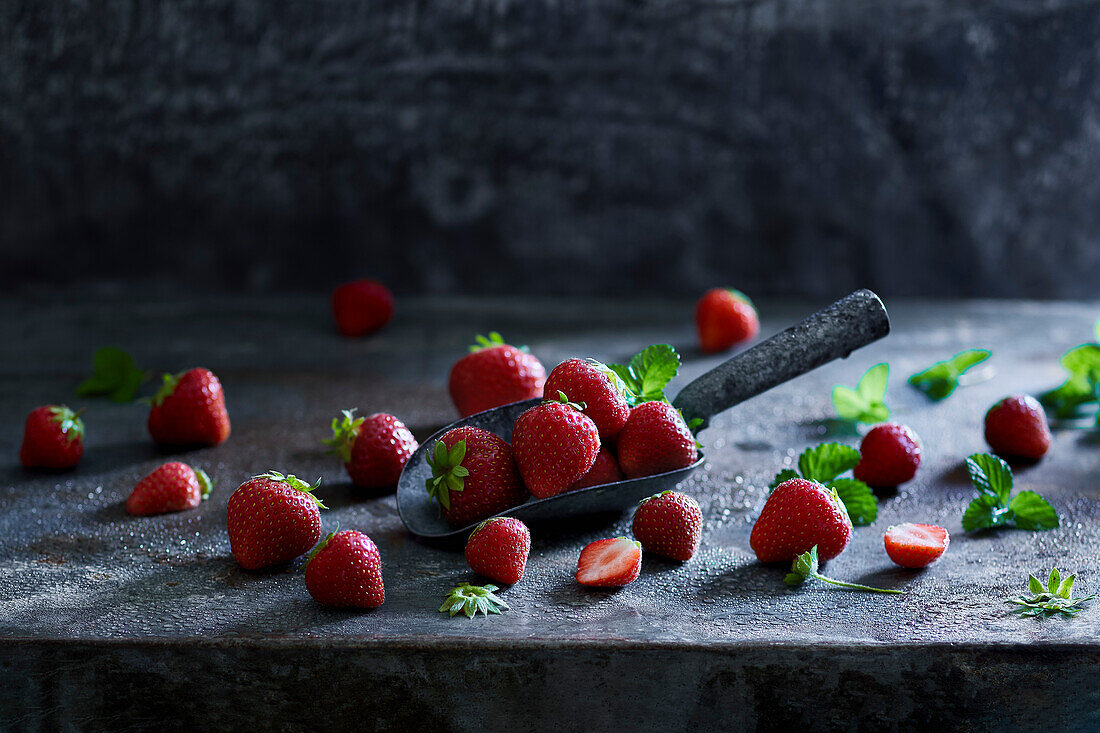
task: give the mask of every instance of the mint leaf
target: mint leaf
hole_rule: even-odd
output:
[[[835,386],[832,392],[832,400],[837,413],[840,418],[869,424],[885,421],[891,413],[884,403],[885,394],[888,381],[889,368],[888,364],[880,363],[868,369],[861,378],[855,389],[840,385]]]
[[[908,383],[927,395],[931,399],[935,401],[941,400],[952,394],[959,384],[959,377],[974,366],[988,359],[992,352],[982,349],[970,349],[958,353],[949,359],[935,364],[922,371],[916,373],[909,377]]]
[[[821,484],[833,490],[854,525],[863,526],[873,523],[877,517],[877,500],[870,488],[862,481],[852,478],[837,478],[841,474],[853,469],[859,463],[860,453],[855,448],[839,443],[826,443],[805,449],[798,458],[798,471],[788,468],[779,470],[768,487],[773,490],[780,484],[788,480],[801,477]]]
[[[973,454],[966,459],[966,466],[973,485],[981,492],[991,494],[997,497],[1002,504],[1006,504],[1013,485],[1013,476],[1010,468],[1004,460],[994,455],[988,454]]]
[[[1084,377],[1092,382],[1100,381],[1100,344],[1093,344],[1089,343],[1075,347],[1066,352],[1060,359],[1061,365],[1074,376]]]
[[[778,485],[791,479],[800,477],[798,472],[792,469],[787,468],[782,470],[776,474],[772,481],[769,485],[769,489],[774,490]]]
[[[1015,524],[1020,529],[1036,531],[1055,529],[1061,524],[1056,510],[1042,497],[1034,491],[1027,490],[1020,492],[1013,497],[1008,506]]]
[[[871,403],[883,403],[888,383],[889,365],[884,362],[870,367],[861,378],[857,386],[857,391],[861,397]]]
[[[1038,399],[1046,409],[1059,419],[1070,419],[1081,416],[1084,412],[1081,408],[1085,405],[1097,403],[1096,385],[1090,382],[1086,376],[1074,375],[1057,387],[1039,395]]]
[[[964,513],[962,523],[964,531],[970,531],[1013,524],[1018,528],[1026,530],[1048,530],[1058,527],[1060,522],[1056,511],[1047,501],[1034,491],[1022,491],[1010,499],[1013,482],[1012,470],[1001,458],[988,454],[973,454],[965,460],[972,483],[979,492],[979,496],[971,501]]]
[[[640,401],[664,400],[663,390],[669,381],[677,375],[680,364],[680,357],[673,347],[664,344],[649,346],[631,359],[630,366],[632,371],[638,375],[640,382]]]
[[[103,347],[96,350],[93,355],[93,374],[76,388],[76,395],[81,396],[105,396],[113,402],[120,403],[129,402],[133,400],[140,385],[148,377],[147,373],[137,368],[131,354],[116,347]]]
[[[617,364],[609,364],[605,366],[621,379],[627,391],[626,398],[632,405],[650,401],[667,401],[663,390],[669,381],[677,375],[681,361],[679,355],[672,346],[665,344],[658,344],[647,347],[633,357],[627,365]]]
[[[822,444],[805,450],[800,456],[798,462],[799,471],[803,478],[825,484],[831,481],[844,472],[852,469],[858,464],[860,457],[859,451],[849,446],[834,442]]]
[[[877,503],[876,498],[868,485],[860,480],[852,478],[841,478],[825,484],[830,488],[834,489],[846,508],[854,526],[866,526],[872,524],[877,517]]]
[[[962,517],[962,528],[967,532],[999,526],[1003,526],[1007,521],[1007,510],[996,497],[988,494],[983,494],[970,502]]]

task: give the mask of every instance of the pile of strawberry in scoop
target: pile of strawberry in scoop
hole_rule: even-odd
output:
[[[464,554],[473,572],[508,586],[523,578],[532,538],[523,522],[503,514],[526,501],[688,467],[698,459],[696,439],[680,414],[665,398],[664,387],[677,372],[680,358],[669,345],[650,346],[624,365],[579,358],[565,360],[547,375],[539,360],[494,333],[482,338],[450,369],[449,392],[462,417],[512,402],[543,398],[514,421],[510,444],[501,437],[477,427],[458,427],[443,434],[427,453],[432,475],[425,488],[448,523],[457,528],[472,526]],[[879,590],[824,578],[817,565],[844,552],[855,524],[865,524],[869,487],[896,486],[912,479],[920,466],[921,446],[914,432],[904,425],[883,422],[865,433],[859,450],[833,442],[805,452],[797,467],[779,472],[749,541],[760,562],[790,564],[789,585],[813,578],[866,590]],[[233,557],[246,571],[284,565],[310,552],[304,574],[307,590],[320,604],[373,609],[385,600],[380,552],[368,536],[355,530],[334,531],[322,540],[320,509],[324,507],[313,486],[289,474],[272,470],[243,482],[228,500],[227,530]],[[605,538],[585,546],[579,557],[575,580],[585,586],[617,587],[639,578],[643,550],[678,561],[690,561],[700,545],[702,514],[697,501],[681,492],[662,492],[643,501],[634,512],[632,538]],[[168,376],[152,399],[147,425],[154,442],[167,445],[217,445],[229,437],[230,425],[221,384],[210,370],[200,368]],[[348,409],[332,421],[332,437],[323,442],[341,458],[354,485],[369,488],[393,487],[418,443],[399,418],[383,413],[360,417]],[[1057,513],[1033,491],[1010,496],[1011,470],[998,457],[975,455],[966,462],[980,494],[967,511],[971,526],[993,526],[1011,521],[1026,529],[1057,527]],[[27,419],[20,456],[24,466],[57,469],[75,466],[84,450],[82,417],[63,406],[50,405],[34,410]],[[1015,396],[997,403],[986,416],[985,437],[996,454],[1038,460],[1051,444],[1043,408],[1031,397]],[[211,482],[205,473],[178,462],[165,463],[137,483],[125,505],[129,514],[149,515],[194,509],[209,495]],[[753,304],[737,290],[713,289],[698,302],[695,316],[702,350],[716,353],[754,337],[760,328]],[[393,299],[381,283],[359,280],[337,288],[332,302],[339,331],[347,336],[361,336],[383,327],[392,314]],[[949,546],[944,527],[908,523],[888,528],[884,536],[885,553],[899,566],[918,569],[936,561]],[[506,607],[495,586],[463,583],[450,593],[440,610],[452,614],[494,613]],[[80,388],[88,395],[131,396],[140,382],[131,363],[113,361],[101,370],[97,353],[97,373]]]

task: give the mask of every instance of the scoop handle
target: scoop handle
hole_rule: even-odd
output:
[[[701,419],[700,429],[706,426],[712,416],[835,359],[847,357],[850,353],[887,335],[890,329],[889,316],[880,298],[870,290],[862,289],[852,293],[794,325],[741,353],[702,375],[683,388],[673,403],[683,414],[686,420]]]

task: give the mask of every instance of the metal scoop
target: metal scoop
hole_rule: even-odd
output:
[[[703,419],[699,431],[707,427],[710,417],[837,358],[847,357],[852,351],[886,336],[890,327],[886,308],[872,291],[859,290],[708,371],[684,387],[673,402],[687,420]],[[397,506],[402,521],[413,534],[427,538],[446,538],[469,532],[476,524],[460,528],[451,527],[440,514],[438,504],[429,497],[424,483],[433,475],[425,457],[442,435],[453,428],[470,425],[483,428],[511,442],[513,422],[525,411],[541,402],[538,398],[479,412],[445,427],[423,442],[407,463],[397,486]],[[674,488],[704,462],[702,453],[696,462],[680,470],[582,489],[543,499],[533,499],[499,514],[526,520],[539,520],[626,509],[653,494]]]

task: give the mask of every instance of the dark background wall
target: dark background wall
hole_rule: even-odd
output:
[[[0,287],[20,291],[91,282],[120,289],[317,290],[352,275],[374,272],[400,292],[691,293],[721,281],[758,293],[833,294],[860,284],[893,294],[1094,297],[1100,254],[1100,1],[946,0],[418,0],[148,0],[5,0],[0,12]]]

